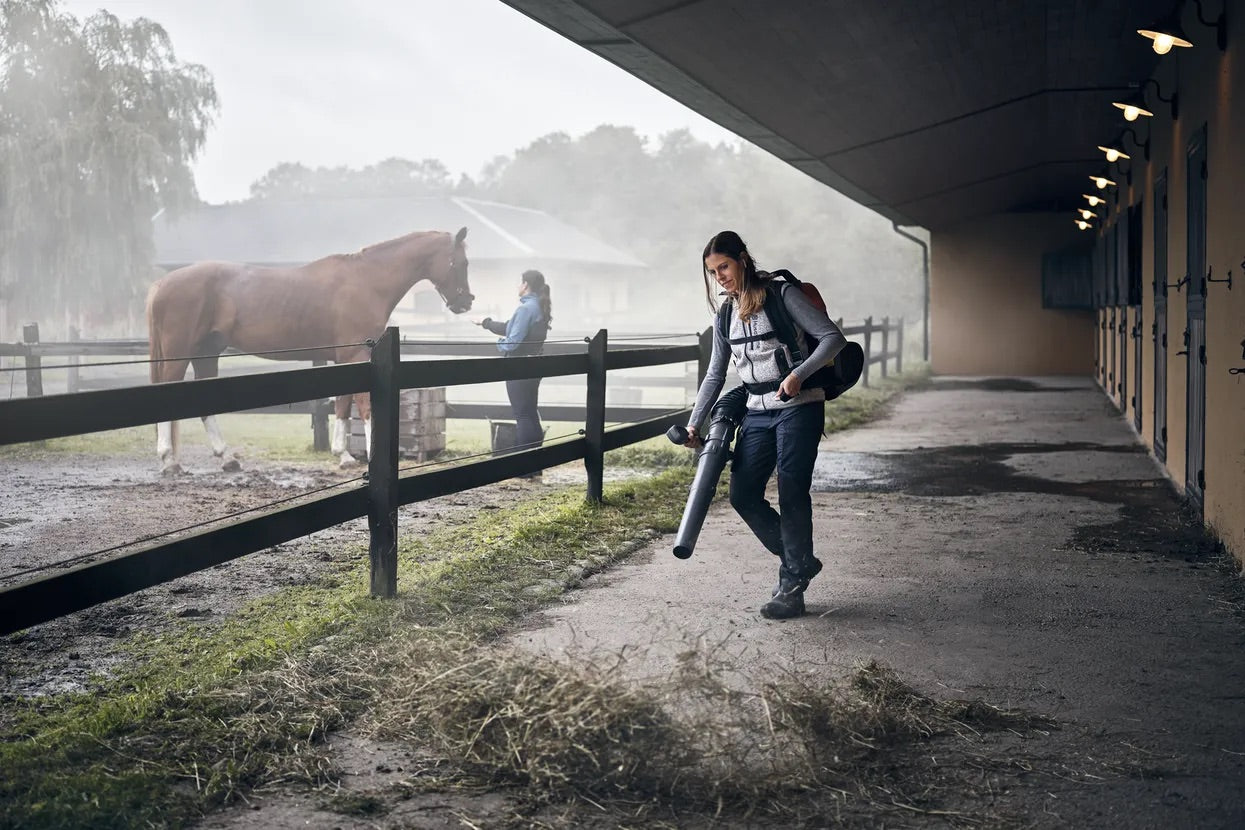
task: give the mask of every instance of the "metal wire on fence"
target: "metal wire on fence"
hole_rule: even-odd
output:
[[[247,508],[160,533],[146,536],[103,549],[15,572],[0,575],[0,580],[8,580],[18,576],[55,569],[60,570],[70,565],[143,543],[166,538],[221,522],[227,520],[266,509],[360,481],[365,481],[368,476],[364,475]]]
[[[141,365],[182,361],[191,361],[207,359],[246,357],[261,357],[275,354],[296,353],[362,346],[373,346],[375,341],[368,340],[363,342],[310,347],[306,347],[249,352],[239,352],[233,351],[187,357],[152,358],[136,360],[65,364],[41,365],[40,370],[65,369],[77,369],[132,365]],[[10,372],[27,371],[26,366],[0,368],[0,372]]]

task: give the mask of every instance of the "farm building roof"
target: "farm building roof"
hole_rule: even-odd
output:
[[[200,207],[172,217],[161,214],[155,220],[156,265],[172,268],[203,260],[222,260],[271,265],[306,263],[331,254],[356,252],[364,247],[418,230],[453,230],[467,226],[469,257],[474,261],[554,262],[643,268],[640,260],[576,229],[542,211],[483,200],[458,197],[380,197],[288,201],[260,200]]]

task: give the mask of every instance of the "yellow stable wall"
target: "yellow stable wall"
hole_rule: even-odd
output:
[[[1041,292],[1042,254],[1075,242],[1077,231],[1068,214],[1029,213],[998,215],[975,220],[960,227],[931,234],[930,344],[932,372],[947,375],[1090,375],[1093,371],[1094,343],[1094,314],[1087,311],[1043,310]]]
[[[1193,47],[1162,58],[1146,90],[1154,115],[1130,126],[1149,147],[1149,158],[1130,142],[1131,160],[1116,165],[1112,172],[1121,186],[1103,218],[1103,229],[1124,218],[1127,205],[1143,204],[1143,302],[1141,307],[1142,365],[1126,367],[1131,380],[1141,374],[1141,437],[1150,447],[1155,447],[1155,377],[1156,341],[1164,332],[1155,330],[1155,183],[1165,175],[1167,188],[1166,280],[1174,285],[1188,274],[1188,178],[1201,172],[1188,169],[1187,152],[1191,138],[1206,127],[1206,265],[1216,281],[1232,276],[1232,285],[1217,281],[1206,285],[1205,456],[1204,521],[1239,561],[1245,562],[1245,373],[1231,373],[1245,367],[1245,254],[1245,148],[1245,58],[1245,0],[1227,2],[1228,44],[1223,52],[1216,47],[1213,30],[1198,25],[1195,6],[1185,3],[1183,24],[1201,34]],[[1200,357],[1181,354],[1189,300],[1188,285],[1167,291],[1166,469],[1179,490],[1185,489],[1188,428],[1188,359]],[[1131,394],[1120,400],[1104,376],[1120,370],[1119,355],[1109,355],[1101,338],[1096,342],[1097,354],[1108,363],[1103,374],[1094,373],[1105,390],[1132,419]],[[1157,90],[1166,98],[1178,93],[1178,111],[1174,118],[1169,102],[1157,100]],[[1100,323],[1111,311],[1101,310],[1097,318]]]

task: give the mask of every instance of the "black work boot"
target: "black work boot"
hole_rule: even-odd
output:
[[[760,612],[761,616],[770,619],[788,619],[798,617],[805,613],[804,592],[807,582],[802,582],[793,584],[780,584],[779,588],[774,594],[771,600],[761,607]]]
[[[822,570],[823,566],[819,559],[813,558],[811,566],[807,568],[805,573],[797,580],[793,580],[787,577],[785,570],[780,569],[780,578],[778,582],[772,590],[771,596],[775,598],[783,589],[784,581],[790,585],[798,583],[801,591],[806,589],[810,581]]]

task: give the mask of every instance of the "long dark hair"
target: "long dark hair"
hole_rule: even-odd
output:
[[[546,330],[550,329],[552,320],[550,290],[543,273],[537,270],[528,270],[522,273],[522,280],[527,284],[529,289],[537,295],[545,325]]]
[[[754,260],[741,237],[735,231],[725,230],[714,235],[706,245],[702,254],[701,266],[705,287],[706,297],[711,309],[716,311],[717,306],[714,301],[718,288],[716,281],[711,279],[704,266],[704,260],[712,254],[727,256],[738,261],[743,267],[743,279],[738,294],[739,307],[738,312],[741,319],[747,319],[760,310],[764,306],[765,294],[764,282]]]

